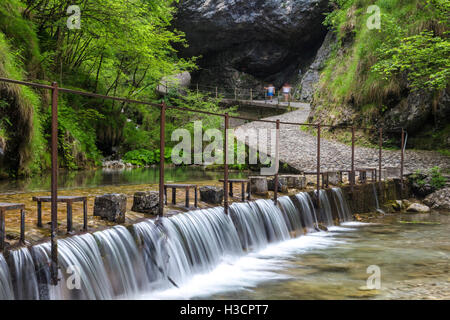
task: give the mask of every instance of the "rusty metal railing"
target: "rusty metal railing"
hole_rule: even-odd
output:
[[[355,152],[355,131],[356,127],[352,125],[336,126],[321,124],[290,122],[277,120],[257,119],[239,116],[232,116],[227,113],[217,113],[201,110],[197,110],[183,107],[166,105],[165,102],[159,104],[151,102],[111,96],[59,87],[56,81],[49,85],[5,78],[0,77],[0,82],[10,83],[48,90],[52,91],[51,160],[51,199],[51,281],[55,286],[58,282],[58,273],[57,268],[58,262],[57,239],[57,202],[58,188],[57,184],[58,168],[57,153],[58,123],[58,97],[59,93],[64,93],[80,95],[95,98],[105,99],[127,103],[146,105],[160,109],[160,148],[159,187],[159,217],[164,217],[164,199],[165,135],[166,109],[171,109],[223,117],[224,119],[225,140],[224,161],[224,210],[227,215],[229,210],[228,187],[228,147],[229,143],[228,139],[229,119],[231,118],[249,121],[253,121],[269,123],[273,123],[277,131],[276,152],[276,159],[279,160],[279,134],[280,124],[289,125],[315,127],[317,132],[317,208],[320,208],[319,194],[321,188],[320,184],[321,166],[320,158],[321,136],[321,131],[323,127],[334,128],[351,128],[352,136],[352,143],[351,170],[350,181],[352,188],[355,183],[355,168],[354,164]],[[403,174],[405,130],[401,128],[401,136],[402,144],[400,166],[401,164],[400,175],[401,183],[403,189]],[[383,128],[379,128],[379,178],[381,182]],[[275,175],[274,202],[277,203],[278,191],[278,169]],[[374,130],[374,128],[362,127],[358,129]],[[391,132],[400,132],[397,130],[388,130]]]

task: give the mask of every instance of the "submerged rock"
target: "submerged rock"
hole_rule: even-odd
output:
[[[107,194],[95,197],[94,210],[94,216],[98,216],[102,218],[112,222],[121,223],[125,222],[125,218],[126,210],[127,199],[126,195],[122,194]]]
[[[413,203],[405,210],[408,212],[426,213],[428,213],[432,210],[427,206],[422,204],[417,203]]]

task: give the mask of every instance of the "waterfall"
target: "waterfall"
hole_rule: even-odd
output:
[[[297,209],[292,201],[289,196],[283,196],[285,197],[280,197],[278,200],[280,208],[284,215],[285,221],[290,232],[294,232],[297,236],[297,232],[303,233],[303,226],[301,220],[300,215]]]
[[[140,291],[147,288],[148,280],[145,270],[143,260],[140,254],[135,241],[129,231],[124,226],[117,226],[100,232],[95,232],[94,235],[99,244],[101,254],[104,259],[106,272],[109,277],[115,296],[131,296],[136,294]]]
[[[230,215],[225,215],[223,207],[192,211],[154,220],[146,220],[128,228],[118,226],[91,234],[78,235],[58,240],[58,276],[60,280],[57,286],[50,285],[50,243],[39,244],[29,249],[23,248],[11,251],[6,262],[0,254],[0,299],[97,299],[132,298],[145,292],[174,288],[184,284],[198,274],[208,273],[220,265],[231,263],[248,252],[266,248],[269,244],[281,242],[300,235],[305,231],[314,231],[318,221],[312,200],[307,192],[295,195],[294,203],[290,197],[279,197],[278,207],[272,200],[261,200],[245,203],[233,203],[230,207]],[[351,213],[340,188],[334,188],[332,196],[341,221],[351,220]],[[324,191],[319,194],[321,203],[320,219],[328,225],[332,224],[330,200]]]
[[[50,244],[46,243],[33,248],[35,259],[40,262],[42,273],[40,281],[42,284],[47,286],[54,292],[50,292],[48,298],[53,299],[80,299],[84,300],[89,299],[112,299],[114,296],[96,239],[90,234],[86,234],[81,236],[74,236],[66,239],[58,240],[58,260],[60,269],[58,276],[61,280],[56,287],[49,285],[50,281],[50,271],[48,266],[50,265]],[[69,278],[75,271],[80,277],[81,289],[70,289],[68,285]]]
[[[233,203],[230,207],[230,214],[238,232],[242,247],[245,250],[254,250],[265,247],[268,243],[286,240],[290,237],[288,228],[279,207],[275,206],[272,200],[265,200],[261,199],[254,202],[244,203]]]
[[[319,190],[320,209],[319,210],[320,221],[326,226],[333,226],[334,224],[332,215],[332,211],[329,199],[326,190]],[[317,195],[317,190],[316,193]]]
[[[12,267],[11,272],[15,277],[15,282],[14,293],[15,299],[20,300],[39,300],[39,295],[38,286],[34,263],[31,254],[27,248],[20,248],[22,249],[11,251],[9,258],[12,262]]]
[[[160,218],[156,223],[149,220],[134,225],[134,229],[139,243],[142,248],[143,260],[149,283],[149,287],[152,289],[168,287],[170,285],[178,285],[182,280],[187,278],[192,272],[187,257],[184,253],[183,248],[180,242],[168,237]]]
[[[380,208],[379,203],[377,192],[375,185],[375,183],[373,183],[372,186],[374,194],[375,203],[376,207],[376,211],[379,213],[384,213],[382,214],[386,213]]]
[[[0,300],[13,300],[14,298],[14,294],[10,276],[9,273],[9,269],[4,258],[2,254],[0,254]]]
[[[334,197],[333,196],[335,203],[337,209],[340,221],[344,222],[351,221],[352,219],[352,215],[349,207],[347,202],[344,198],[344,196],[341,189],[339,188],[332,188],[332,190]]]
[[[305,223],[305,227],[310,231],[314,230],[318,223],[317,218],[315,211],[314,205],[311,198],[308,193],[304,192],[302,192],[296,195],[296,197],[300,204],[301,210],[300,210],[303,217]]]
[[[193,273],[210,271],[212,267],[216,265],[226,256],[233,256],[241,254],[240,242],[236,230],[230,217],[225,214],[222,207],[193,211],[183,214],[179,214],[166,219],[162,219],[162,224],[167,232],[167,236],[180,243],[191,269]]]

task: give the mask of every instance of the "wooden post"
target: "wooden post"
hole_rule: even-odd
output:
[[[237,89],[235,86],[234,93],[235,97],[235,101],[237,101]]]
[[[224,150],[224,206],[225,214],[228,214],[228,210],[229,206],[228,201],[228,149],[228,133],[229,121],[229,117],[228,113],[225,113],[225,129]]]
[[[218,97],[218,89],[217,85],[215,89],[216,95],[216,100]]]
[[[58,284],[58,260],[57,235],[57,200],[58,192],[57,188],[58,170],[58,84],[54,81],[52,84],[52,103],[51,112],[52,116],[51,125],[51,193],[51,265],[50,269],[51,275],[51,284],[55,286]]]
[[[250,92],[250,101],[253,101],[253,91],[251,87]]]
[[[164,175],[165,161],[164,157],[165,145],[165,122],[166,106],[164,100],[161,105],[160,116],[160,155],[159,178],[159,217],[164,217],[164,187],[165,179]]]
[[[196,87],[197,98],[199,95],[199,85],[197,82]]]

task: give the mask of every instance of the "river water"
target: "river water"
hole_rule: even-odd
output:
[[[252,253],[240,259],[223,263],[211,272],[193,277],[188,283],[178,289],[174,288],[146,295],[141,298],[160,299],[329,299],[450,299],[450,241],[448,236],[450,229],[450,215],[442,213],[416,215],[406,214],[389,216],[369,223],[349,222],[338,226],[330,227],[328,232],[314,233],[272,245],[258,252]],[[379,266],[381,274],[381,288],[377,290],[367,290],[367,280],[373,273],[367,273],[367,268],[372,265]]]
[[[58,188],[65,189],[95,188],[100,187],[127,185],[157,184],[159,180],[159,168],[155,166],[150,168],[137,168],[121,170],[105,169],[78,171],[67,171],[61,170],[58,175]],[[207,171],[200,167],[188,166],[190,167],[165,167],[165,179],[166,183],[184,182],[191,181],[209,181],[223,179],[223,173],[216,171]],[[50,191],[51,175],[49,173],[27,179],[17,180],[0,180],[0,193],[46,191]],[[230,172],[230,179],[235,178],[243,178],[247,174],[236,172]]]
[[[62,270],[73,264],[83,269],[85,287],[79,292],[67,291],[62,281],[57,290],[50,289],[48,295],[39,293],[42,286],[33,270],[48,267],[48,243],[35,247],[32,258],[28,249],[17,250],[10,258],[10,268],[17,274],[16,293],[11,289],[11,279],[4,261],[0,254],[0,297],[22,299],[48,298],[53,299],[256,299],[450,299],[450,212],[424,214],[393,214],[361,222],[351,221],[351,214],[339,194],[340,190],[335,187],[334,200],[338,202],[340,226],[329,219],[329,199],[321,196],[323,213],[316,216],[308,195],[301,192],[297,196],[301,206],[296,208],[287,197],[280,198],[280,208],[276,208],[271,200],[259,200],[248,204],[236,203],[231,206],[231,217],[223,214],[223,208],[214,208],[182,214],[164,219],[158,224],[151,221],[143,222],[134,226],[136,236],[140,238],[139,247],[127,229],[118,227],[83,236],[59,240]],[[117,185],[157,184],[158,168],[115,171],[78,172],[70,177],[61,175],[59,183],[62,188],[71,189],[95,188],[95,193],[102,192]],[[221,178],[220,172],[206,172],[199,168],[167,168],[167,181],[210,181]],[[23,192],[22,197],[29,197],[28,192],[47,189],[48,181],[32,180],[26,182],[2,185],[3,192]],[[379,269],[381,288],[368,291],[367,280],[372,274],[367,272],[369,267]],[[314,232],[318,219],[328,227],[328,231]]]

